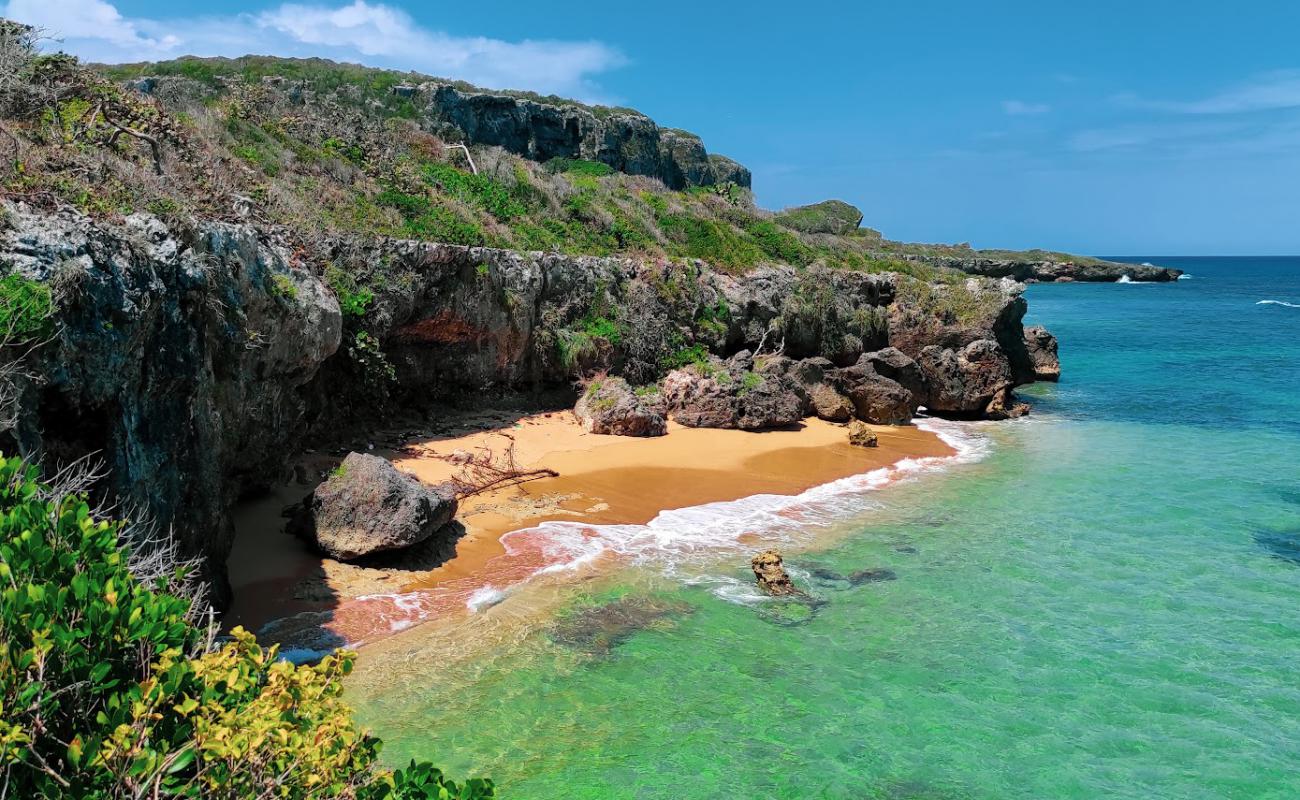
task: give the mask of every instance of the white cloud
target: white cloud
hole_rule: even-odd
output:
[[[1130,94],[1120,96],[1115,99],[1123,105],[1149,110],[1175,113],[1205,115],[1232,114],[1284,109],[1300,108],[1300,70],[1279,70],[1258,75],[1234,87],[1198,100],[1188,101],[1149,100]]]
[[[1018,100],[1004,100],[1001,104],[1003,111],[1008,115],[1014,116],[1035,115],[1045,114],[1050,111],[1050,106],[1042,103],[1031,103]]]
[[[113,5],[102,0],[9,0],[0,15],[42,27],[61,40],[63,49],[92,61],[123,62],[169,58],[181,55],[226,56],[257,54],[292,56],[319,56],[460,79],[491,88],[523,88],[593,100],[602,99],[595,76],[626,63],[622,54],[601,42],[530,40],[512,42],[484,37],[462,37],[424,28],[399,7],[357,0],[345,5],[286,3],[261,13],[226,16],[197,16],[165,21],[123,17]]]

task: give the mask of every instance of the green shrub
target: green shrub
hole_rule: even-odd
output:
[[[750,239],[741,236],[730,224],[711,219],[681,213],[664,215],[659,220],[660,228],[668,239],[676,244],[675,250],[678,255],[701,259],[715,266],[724,267],[743,267],[750,266],[762,260],[764,253]]]
[[[661,366],[666,370],[678,369],[695,364],[703,364],[708,362],[709,351],[702,343],[697,343],[688,347],[684,346],[664,356],[661,360]]]
[[[570,175],[597,178],[612,175],[615,171],[612,167],[602,162],[580,159],[573,159],[558,157],[552,159],[546,163],[546,168],[553,173],[565,173]]]
[[[342,313],[345,318],[359,318],[364,317],[370,304],[374,299],[374,294],[372,290],[364,286],[359,285],[355,276],[351,275],[335,265],[331,264],[326,268],[326,280],[335,293]]]
[[[780,263],[801,266],[809,264],[813,259],[813,251],[790,232],[769,221],[752,221],[745,226],[746,231],[769,258]]]
[[[524,215],[527,210],[506,186],[488,177],[463,171],[449,165],[434,163],[424,165],[423,174],[427,180],[439,186],[449,195],[469,205],[475,205],[504,222]]]
[[[0,280],[0,336],[7,336],[9,343],[16,344],[33,341],[49,335],[52,330],[53,303],[51,290],[48,284],[27,278],[17,273],[11,273]]]
[[[271,276],[269,291],[271,296],[292,301],[297,299],[298,295],[298,286],[288,274],[278,273]]]
[[[428,764],[414,764],[394,774],[376,766],[381,742],[356,726],[342,698],[341,678],[351,670],[353,654],[341,651],[311,666],[278,661],[276,648],[262,649],[252,635],[238,628],[220,649],[207,650],[205,633],[192,623],[193,603],[173,591],[187,580],[183,566],[142,581],[131,571],[132,555],[119,541],[122,523],[94,519],[83,496],[54,491],[20,460],[0,458],[0,782],[9,796],[71,800],[137,797],[236,798],[352,798],[359,800],[493,797],[492,782],[475,779],[459,787]]]

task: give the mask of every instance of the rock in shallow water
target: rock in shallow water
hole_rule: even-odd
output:
[[[550,628],[549,635],[553,642],[597,656],[607,655],[615,648],[639,631],[668,624],[672,619],[694,612],[694,607],[688,603],[644,596],[627,596],[600,605],[582,608],[563,617]]]
[[[399,471],[386,459],[354,452],[349,454],[334,474],[305,499],[299,513],[289,524],[289,531],[315,544],[331,558],[347,561],[378,553],[399,550],[424,542],[452,521],[458,503],[449,486],[430,487]]]
[[[789,596],[804,594],[795,586],[784,568],[782,558],[779,552],[775,550],[766,550],[753,557],[751,565],[758,586],[764,591],[773,596]]]

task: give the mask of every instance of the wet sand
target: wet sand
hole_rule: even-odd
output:
[[[686,428],[671,423],[668,436],[642,439],[588,434],[568,411],[526,416],[491,430],[417,438],[391,450],[377,449],[372,452],[390,458],[398,468],[430,484],[447,480],[465,468],[447,458],[458,451],[502,453],[512,445],[518,467],[555,469],[560,475],[478,495],[463,501],[457,519],[466,528],[452,559],[434,569],[420,563],[370,569],[326,560],[283,531],[282,508],[301,499],[312,487],[294,483],[236,509],[236,543],[229,564],[236,600],[226,622],[256,629],[266,621],[303,611],[324,610],[319,619],[351,642],[375,638],[374,627],[401,630],[407,617],[425,619],[466,609],[466,598],[489,587],[509,586],[547,565],[545,541],[528,529],[551,520],[595,525],[647,523],[661,511],[764,494],[794,495],[812,487],[910,458],[952,455],[952,449],[934,434],[916,428],[875,426],[879,448],[849,446],[845,427],[810,418],[797,429],[755,432]],[[337,459],[311,455],[302,466],[317,481]],[[393,606],[391,594],[412,591],[416,597]],[[514,530],[509,539],[508,549],[501,536]]]

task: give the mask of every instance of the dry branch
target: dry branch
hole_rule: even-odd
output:
[[[499,453],[486,446],[472,452],[461,451],[448,455],[435,455],[435,457],[450,463],[461,465],[461,469],[450,478],[457,499],[462,499],[486,492],[518,485],[529,481],[550,477],[559,477],[559,472],[548,468],[526,469],[519,466],[516,460],[513,440],[506,449]]]

